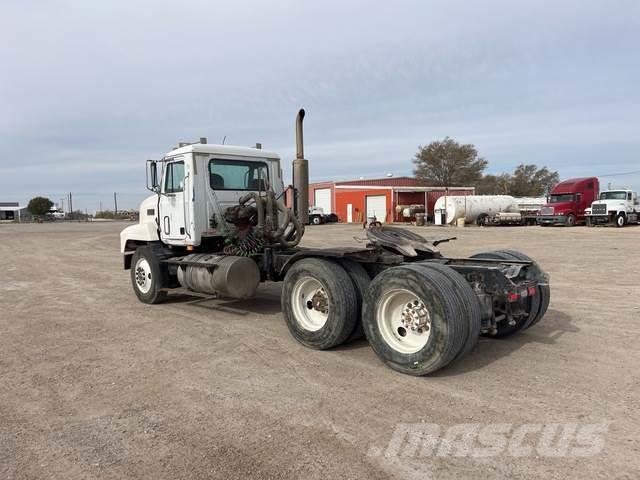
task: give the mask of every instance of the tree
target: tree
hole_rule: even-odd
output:
[[[490,174],[483,176],[481,180],[476,185],[476,194],[483,195],[504,195],[509,194],[512,178],[510,174],[506,173],[503,173],[499,175],[494,175]]]
[[[559,175],[557,171],[550,171],[545,167],[539,168],[535,165],[531,164],[522,164],[517,167],[512,175],[509,184],[509,194],[518,197],[532,196],[533,197],[547,195],[553,187],[559,182]]]
[[[461,186],[476,185],[482,178],[482,174],[487,166],[487,161],[480,157],[475,147],[471,144],[461,144],[446,136],[442,141],[434,141],[426,146],[420,146],[413,160],[415,166],[414,173],[417,178],[427,181],[435,186]]]
[[[29,202],[27,208],[32,215],[44,215],[49,212],[50,208],[53,206],[53,202],[49,199],[44,197],[33,197]]]

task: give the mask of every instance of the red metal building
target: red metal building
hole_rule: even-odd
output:
[[[430,186],[425,182],[412,177],[388,177],[379,179],[366,179],[347,181],[311,183],[309,190],[309,205],[322,208],[327,213],[333,213],[337,214],[341,222],[349,222],[362,223],[369,217],[375,216],[379,221],[386,223],[405,220],[401,212],[397,211],[396,206],[423,205],[429,215],[433,215],[433,207],[437,199],[448,191],[450,195],[470,195],[475,193],[475,187],[438,187]]]

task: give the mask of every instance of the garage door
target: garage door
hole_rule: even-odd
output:
[[[387,210],[386,203],[386,195],[376,195],[372,196],[366,196],[366,206],[367,218],[375,216],[380,223],[385,223]]]
[[[331,188],[323,188],[321,189],[315,189],[314,194],[314,204],[313,206],[317,207],[322,208],[325,214],[333,213],[331,206]]]

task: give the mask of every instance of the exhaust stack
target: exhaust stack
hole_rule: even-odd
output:
[[[304,109],[300,109],[296,118],[296,158],[293,162],[293,178],[294,196],[293,200],[294,212],[302,225],[306,225],[308,221],[309,195],[309,171],[308,160],[304,159],[303,124],[305,113]]]

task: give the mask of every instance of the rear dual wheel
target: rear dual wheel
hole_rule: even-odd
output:
[[[548,284],[537,285],[536,293],[538,298],[538,308],[534,315],[535,298],[532,298],[532,306],[528,320],[524,327],[525,329],[529,328],[539,322],[545,315],[548,309],[550,301],[550,288]],[[509,254],[519,260],[535,262],[532,258],[525,254],[514,250],[502,250],[502,252]]]
[[[285,321],[292,335],[302,344],[314,349],[323,350],[342,344],[353,334],[357,324],[359,311],[358,298],[353,281],[345,269],[337,263],[323,259],[310,258],[297,261],[286,274],[282,291],[281,303]]]
[[[538,285],[536,289],[536,295],[528,298],[527,305],[526,315],[521,317],[512,325],[503,321],[497,324],[497,333],[488,336],[495,338],[505,338],[534,325],[540,321],[545,314],[548,308],[550,300],[550,290],[549,285]],[[496,251],[479,253],[470,257],[473,258],[504,260],[533,261],[529,256],[520,252],[513,250],[498,250]]]
[[[400,372],[413,375],[426,375],[444,367],[470,350],[477,338],[480,326],[480,307],[474,293],[464,279],[449,267],[427,263],[421,264],[403,265],[387,269],[373,279],[368,290],[363,307],[363,325],[366,336],[375,352],[389,367]]]

